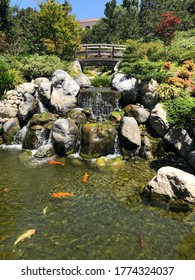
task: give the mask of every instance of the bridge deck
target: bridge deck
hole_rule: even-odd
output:
[[[113,66],[119,61],[120,61],[126,48],[126,46],[122,45],[102,44],[86,44],[80,46],[80,50],[76,51],[74,57],[74,59],[79,61],[82,66],[93,66],[102,65],[109,66],[109,65]]]

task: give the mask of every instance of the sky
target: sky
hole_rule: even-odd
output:
[[[104,16],[104,14],[105,4],[110,1],[108,0],[69,0],[70,5],[71,3],[72,9],[72,14],[76,15],[76,18],[79,20],[83,19],[96,18],[100,18]],[[36,0],[12,0],[10,1],[11,5],[17,5],[21,8],[32,7],[32,8],[36,8],[39,6],[35,3],[39,2]],[[121,4],[123,0],[117,0],[117,4]],[[58,0],[59,4],[65,2],[62,0]]]

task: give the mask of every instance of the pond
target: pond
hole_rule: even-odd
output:
[[[168,164],[163,161],[152,162],[143,160],[129,161],[117,166],[98,168],[87,162],[83,162],[78,159],[59,159],[64,161],[65,165],[49,165],[46,161],[32,159],[27,161],[21,160],[22,150],[12,150],[0,148],[0,259],[9,260],[24,260],[28,259],[55,260],[65,259],[70,260],[95,260],[150,259],[195,259],[195,210],[184,212],[169,211],[165,208],[157,208],[141,199],[140,192],[152,178],[160,166]],[[14,247],[14,243],[18,237],[30,229],[36,229],[36,233],[32,237],[20,242]],[[74,193],[73,197],[54,198],[50,195],[54,192],[67,192]],[[85,171],[90,175],[86,183],[81,182]],[[140,246],[140,235],[144,241],[144,246]]]

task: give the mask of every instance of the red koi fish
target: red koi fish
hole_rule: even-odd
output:
[[[85,183],[87,182],[89,175],[87,172],[83,175],[82,180],[82,182]]]
[[[51,165],[60,165],[64,166],[65,164],[65,163],[53,160],[48,160],[47,163]]]
[[[2,189],[2,192],[7,193],[5,192],[9,192],[9,188],[6,186],[5,185]]]
[[[57,193],[53,193],[51,196],[55,198],[56,198],[71,197],[75,195],[73,193],[63,192],[59,192]]]
[[[139,240],[139,244],[142,249],[144,248],[144,239],[142,234],[141,233]]]

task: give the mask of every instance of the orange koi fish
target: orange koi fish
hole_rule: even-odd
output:
[[[5,185],[2,189],[2,192],[7,193],[5,192],[9,192],[9,188],[6,186]]]
[[[57,193],[53,193],[51,196],[55,198],[59,198],[68,197],[74,196],[74,194],[73,193],[63,192],[59,192]]]
[[[89,175],[87,172],[83,175],[82,180],[82,182],[85,183],[87,182]]]
[[[60,165],[64,166],[65,164],[65,163],[53,160],[48,160],[47,163],[51,165]]]
[[[142,249],[144,248],[144,239],[142,234],[141,233],[139,240],[139,244]]]

